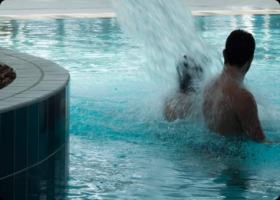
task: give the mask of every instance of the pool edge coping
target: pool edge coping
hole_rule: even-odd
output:
[[[103,19],[108,19],[117,17],[115,13],[109,13],[93,14],[85,13],[83,14],[42,14],[22,15],[0,15],[0,20],[33,20],[52,19]],[[278,10],[227,10],[207,11],[192,11],[193,16],[205,16],[226,15],[280,15],[280,9]]]
[[[0,48],[0,61],[10,67],[14,70],[17,76],[15,80],[10,84],[4,88],[0,90],[0,113],[8,112],[14,110],[40,102],[56,94],[65,88],[68,84],[70,80],[70,75],[68,71],[54,62],[41,58],[27,54],[1,47]]]

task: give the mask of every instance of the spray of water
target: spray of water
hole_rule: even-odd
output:
[[[222,64],[218,52],[205,43],[205,42],[196,30],[195,21],[190,11],[177,0],[111,0],[116,13],[118,21],[125,35],[131,38],[136,45],[140,46],[143,56],[145,60],[143,68],[149,75],[152,80],[157,83],[157,87],[158,91],[162,91],[170,96],[178,91],[178,83],[179,75],[175,68],[182,60],[185,54],[189,60],[188,67],[193,68],[198,66],[202,67],[205,77],[194,83],[196,90],[201,92],[194,93],[195,103],[192,110],[200,112],[203,88],[207,80],[221,70]]]
[[[155,78],[167,81],[172,81],[170,77],[176,74],[176,64],[183,54],[193,59],[193,62],[201,66],[210,74],[214,73],[220,70],[221,64],[218,53],[207,45],[201,37],[197,33],[195,29],[195,21],[190,11],[177,0],[172,0],[168,1],[162,0],[112,0],[113,6],[115,9],[117,17],[122,29],[126,35],[133,39],[136,44],[142,47],[143,53],[147,61],[145,67]]]

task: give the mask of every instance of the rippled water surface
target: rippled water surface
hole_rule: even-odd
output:
[[[144,62],[138,47],[132,45],[131,41],[124,36],[116,20],[60,20],[38,21],[0,21],[1,46],[20,51],[51,60],[68,69],[71,75],[71,132],[70,177],[66,199],[269,199],[273,199],[280,195],[280,144],[258,144],[241,139],[227,138],[208,132],[202,122],[190,122],[182,120],[172,123],[165,122],[162,118],[161,107],[163,100],[164,89],[143,71]],[[198,31],[209,44],[221,54],[226,38],[233,29],[241,28],[248,30],[254,34],[257,44],[255,59],[247,78],[247,83],[256,95],[260,110],[260,117],[268,138],[279,141],[280,103],[280,39],[280,16],[221,16],[196,18]]]

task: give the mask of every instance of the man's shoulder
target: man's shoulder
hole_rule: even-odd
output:
[[[234,99],[241,100],[250,99],[254,99],[254,97],[252,93],[247,89],[243,86],[237,85],[238,84],[233,84],[231,85],[230,85],[224,88],[224,93],[234,98]]]
[[[255,101],[253,94],[247,89],[244,87],[240,87],[240,88],[236,90],[236,93],[237,97],[240,97],[238,98],[244,101],[246,100],[249,101]]]
[[[235,87],[237,88],[232,88],[232,102],[235,109],[241,111],[239,110],[248,111],[252,109],[255,109],[256,105],[256,103],[255,99],[253,95],[250,91],[243,87]]]

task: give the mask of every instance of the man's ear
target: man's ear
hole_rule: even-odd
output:
[[[253,54],[249,61],[250,65],[251,64],[254,58],[254,54]]]
[[[225,60],[226,58],[226,50],[224,48],[223,52],[223,56]]]

